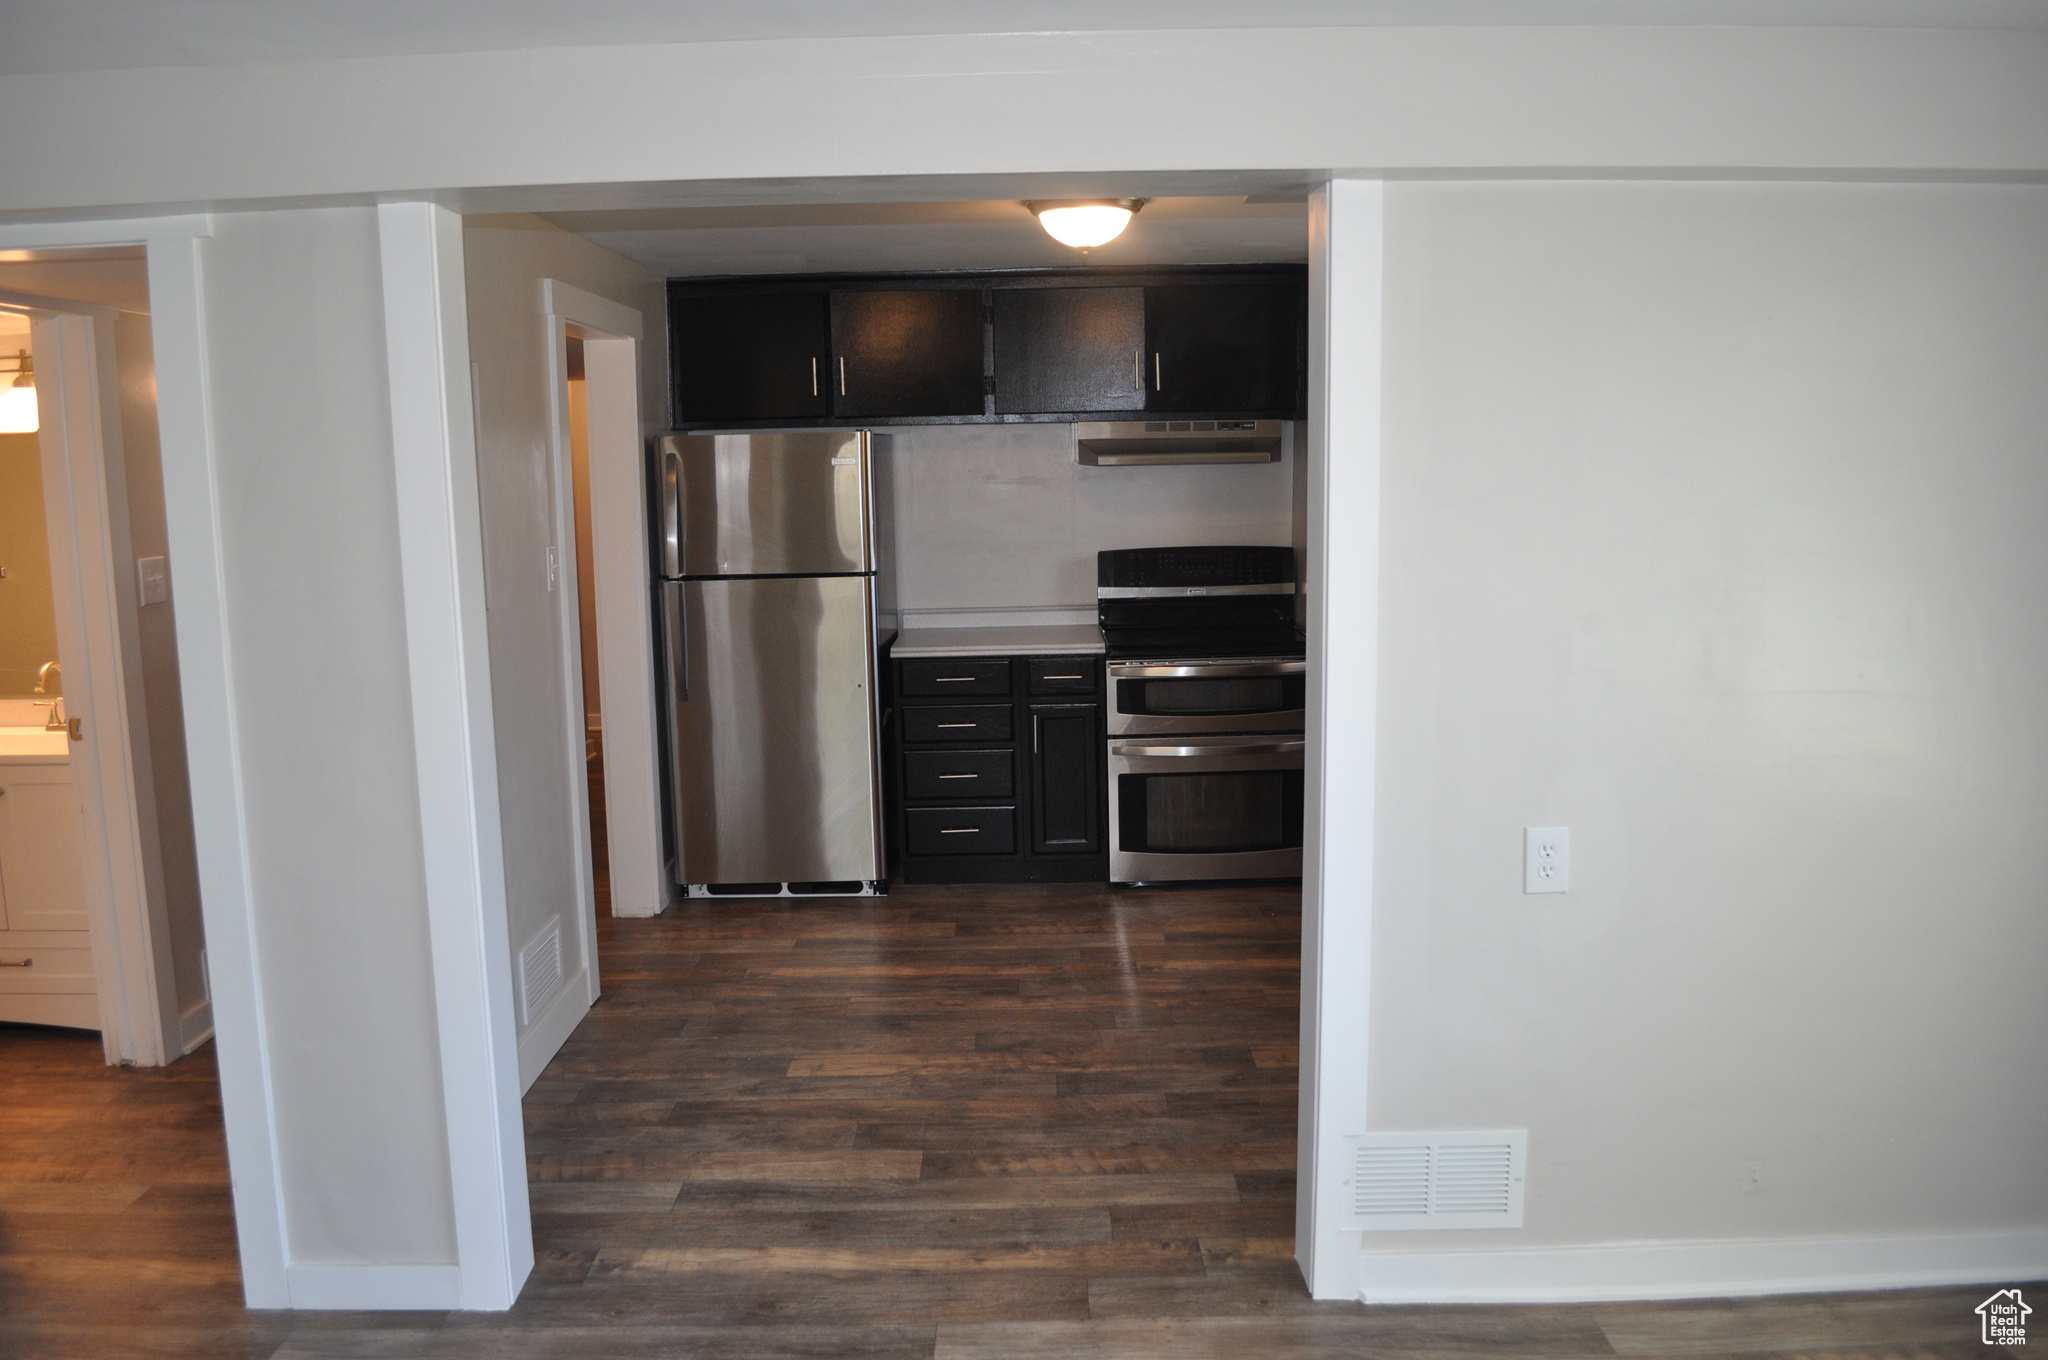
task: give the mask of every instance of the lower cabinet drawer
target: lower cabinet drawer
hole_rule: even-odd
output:
[[[0,968],[0,994],[91,994],[97,989],[89,946],[72,948],[8,943],[0,939]]]
[[[1009,660],[905,660],[901,662],[901,691],[907,696],[930,697],[949,697],[971,695],[1008,695],[1011,689],[1011,674]]]
[[[1013,794],[1013,756],[1010,750],[961,750],[957,751],[910,751],[905,753],[905,796],[912,799],[933,798],[1007,798]]]
[[[1013,854],[1015,850],[1015,808],[1011,806],[937,809],[915,807],[906,811],[906,851],[913,855]]]
[[[1012,732],[1012,711],[1008,704],[944,707],[908,707],[900,709],[903,737],[906,742],[981,742],[1010,740]]]

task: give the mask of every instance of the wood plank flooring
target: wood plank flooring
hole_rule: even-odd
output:
[[[1289,1357],[1955,1357],[1983,1355],[1972,1310],[1987,1289],[1648,1305],[1526,1308],[1370,1308],[1308,1301],[1292,1259],[1299,897],[1271,887],[1130,891],[1051,886],[898,889],[889,899],[692,903],[654,920],[600,922],[604,996],[525,1101],[537,1268],[509,1314],[252,1314],[241,1309],[211,1050],[157,1072],[105,1069],[96,1036],[0,1026],[0,1357],[694,1357],[889,1360]]]

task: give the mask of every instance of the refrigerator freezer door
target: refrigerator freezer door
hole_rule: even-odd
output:
[[[874,571],[874,554],[870,522],[869,439],[863,431],[805,431],[662,436],[657,463],[662,504],[657,533],[664,576],[815,575]]]
[[[679,883],[748,883],[874,880],[883,877],[872,616],[872,577],[842,576],[672,582],[664,585],[671,665],[687,682],[670,684]]]

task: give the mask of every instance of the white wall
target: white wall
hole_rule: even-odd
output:
[[[659,335],[663,316],[661,282],[617,255],[531,216],[467,218],[463,235],[470,352],[477,383],[478,461],[487,581],[492,688],[510,942],[515,955],[553,921],[561,922],[565,978],[573,979],[581,966],[572,836],[586,833],[571,814],[569,772],[582,769],[583,751],[566,749],[568,704],[562,662],[569,641],[561,627],[561,596],[547,588],[545,553],[550,544],[568,545],[571,526],[555,524],[547,333],[542,308],[542,281],[550,277],[641,311],[655,340],[643,346],[643,403],[658,404],[665,396]]]
[[[205,293],[227,619],[249,841],[249,869],[287,1243],[292,1264],[452,1264],[455,1247],[412,733],[383,326],[377,214],[368,208],[226,214],[205,246]]]
[[[803,189],[778,181],[810,176],[1037,174],[1066,181],[1085,171],[1127,187],[1133,174],[1276,169],[1319,180],[1319,168],[1765,167],[1798,172],[1916,167],[2038,173],[2048,167],[2048,33],[1877,29],[1491,27],[1291,29],[836,39],[606,47],[16,76],[0,80],[0,126],[37,128],[36,137],[0,139],[0,213],[127,205],[512,186],[699,180],[748,181],[695,191],[753,203]],[[556,207],[639,206],[663,195],[621,190],[604,203],[556,195]],[[1245,74],[1189,88],[1190,71]],[[513,193],[496,201],[539,211],[545,199]],[[546,92],[573,93],[575,117]]]
[[[1096,552],[1104,549],[1179,544],[1287,544],[1292,541],[1293,443],[1277,464],[1097,468],[1078,464],[1075,430],[1071,424],[906,427],[891,431],[899,601],[905,626],[964,626],[976,623],[1092,622],[1096,613]]]
[[[1377,1234],[1366,1251],[1477,1250],[1633,1240],[1901,1236],[2048,1228],[2048,1085],[2039,1080],[2048,1010],[2038,971],[2048,952],[2048,708],[2041,703],[2048,664],[2048,251],[2048,191],[2039,187],[1589,184],[1396,184],[1388,192],[1380,769],[1369,1106],[1374,1128],[1528,1127],[1527,1228],[1514,1233]],[[1521,894],[1520,835],[1527,824],[1572,827],[1572,891],[1560,897]]]

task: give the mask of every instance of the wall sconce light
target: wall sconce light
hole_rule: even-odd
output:
[[[19,350],[13,369],[0,368],[0,376],[12,371],[15,375],[10,385],[0,388],[0,433],[36,433],[39,427],[38,402],[34,384],[32,359],[27,350]]]
[[[1109,242],[1121,234],[1133,216],[1148,201],[1140,198],[1028,201],[1023,205],[1034,214],[1048,234],[1063,244],[1083,251]]]

